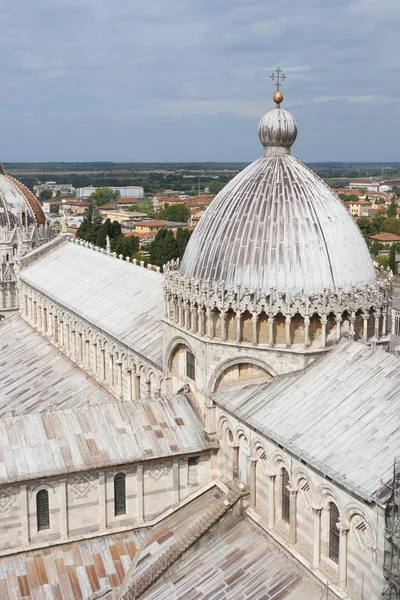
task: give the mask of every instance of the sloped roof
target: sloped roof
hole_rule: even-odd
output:
[[[16,226],[20,226],[20,218],[24,219],[26,225],[43,225],[47,222],[42,209],[38,201],[29,189],[18,180],[6,174],[1,169],[0,174],[0,225],[4,227],[12,228]]]
[[[355,342],[342,342],[337,348],[303,371],[277,377],[269,383],[244,385],[217,392],[213,397],[217,404],[236,415],[259,431],[340,484],[366,499],[372,499],[382,481],[391,479],[394,458],[399,455],[400,441],[400,362],[396,357],[383,351],[375,350]]]
[[[136,530],[55,546],[9,556],[0,559],[0,596],[2,600],[16,600],[30,598],[52,600],[81,600],[85,598],[101,597],[108,592],[117,591],[135,556],[139,545],[146,531]]]
[[[1,375],[0,398],[0,418],[9,415],[12,410],[16,414],[82,406],[86,401],[92,404],[112,402],[115,398],[105,389],[70,360],[20,317],[16,315],[5,320],[0,323],[0,371]]]
[[[204,435],[202,424],[185,396],[178,395],[132,402],[116,402],[50,412],[34,413],[0,419],[0,484],[18,480],[37,479],[41,476],[102,468],[108,466],[203,451],[210,447]]]
[[[160,368],[162,363],[161,320],[163,313],[163,277],[160,273],[137,266],[78,244],[66,242],[23,268],[20,275],[21,280],[41,292],[61,306],[66,308],[85,320],[135,351]]]

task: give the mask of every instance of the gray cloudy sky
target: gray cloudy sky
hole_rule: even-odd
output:
[[[0,0],[0,46],[2,81],[0,88],[0,156],[3,161],[44,160],[199,161],[206,160],[251,161],[262,152],[257,137],[257,123],[263,113],[274,106],[271,99],[274,89],[269,74],[278,65],[286,74],[284,107],[292,112],[298,122],[299,136],[292,153],[307,161],[398,161],[400,106],[399,50],[400,0],[39,0]]]

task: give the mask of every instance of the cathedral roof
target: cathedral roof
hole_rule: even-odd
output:
[[[357,226],[339,198],[319,177],[297,159],[290,155],[290,148],[298,135],[295,119],[286,111],[278,107],[262,116],[259,127],[259,138],[264,147],[264,155],[246,168],[227,184],[209,206],[190,239],[181,266],[181,273],[187,277],[218,282],[224,281],[227,287],[243,286],[255,289],[275,289],[287,291],[335,289],[375,281],[374,269],[367,247]]]
[[[65,242],[21,270],[21,280],[41,292],[61,306],[73,312],[95,328],[104,332],[144,357],[158,367],[162,365],[161,319],[163,312],[163,276],[159,273],[112,257],[75,243]]]
[[[44,225],[46,221],[43,211],[38,201],[29,189],[16,179],[6,174],[0,164],[0,226],[10,228],[17,226]]]
[[[217,404],[234,414],[267,437],[276,442],[316,469],[363,498],[371,500],[381,486],[381,482],[390,480],[393,472],[393,462],[398,453],[400,442],[400,405],[398,401],[400,382],[399,361],[394,355],[353,342],[342,342],[337,348],[305,370],[277,377],[268,384],[246,384],[219,391],[213,397]]]

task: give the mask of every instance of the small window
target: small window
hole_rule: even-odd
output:
[[[126,478],[124,473],[118,473],[114,478],[114,512],[115,516],[126,514]]]
[[[338,564],[339,560],[339,531],[337,527],[337,522],[338,524],[340,518],[339,513],[337,506],[333,502],[330,505],[330,515],[329,538],[329,558]]]
[[[282,518],[285,522],[290,523],[290,494],[288,489],[289,481],[289,476],[287,470],[283,468],[281,473],[282,487],[281,493],[282,497]]]
[[[186,350],[186,373],[187,377],[193,380],[195,380],[195,357],[193,353],[188,350]]]
[[[194,466],[198,465],[199,461],[199,457],[189,457],[188,462],[188,466]]]
[[[37,524],[38,531],[44,530],[50,528],[49,507],[49,499],[47,490],[41,490],[37,493],[36,498]]]

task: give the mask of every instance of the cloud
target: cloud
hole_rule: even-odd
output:
[[[385,124],[390,124],[397,115],[400,90],[396,75],[398,64],[396,20],[390,16],[400,3],[393,0],[338,0],[334,3],[323,3],[319,0],[287,0],[279,5],[269,0],[148,0],[56,0],[20,0],[17,4],[0,0],[2,83],[0,90],[0,116],[2,120],[1,154],[4,160],[103,160],[144,160],[143,156],[154,156],[154,160],[173,160],[177,157],[189,160],[225,159],[250,160],[260,152],[254,128],[261,115],[273,105],[271,99],[274,89],[270,74],[279,65],[287,75],[283,88],[286,108],[291,109],[302,127],[297,146],[307,160],[324,160],[344,158],[378,160],[377,148],[384,148],[389,160],[397,155],[394,143],[384,138]],[[368,113],[383,105],[389,107],[381,117],[373,145],[361,141],[371,122]],[[317,132],[332,131],[333,136],[316,141]],[[242,142],[224,146],[224,141],[243,135]],[[337,139],[334,121],[340,122],[341,138]],[[190,130],[196,131],[196,138],[191,140]],[[360,139],[353,133],[358,126]]]

